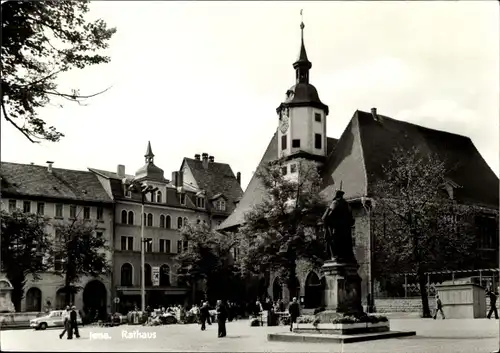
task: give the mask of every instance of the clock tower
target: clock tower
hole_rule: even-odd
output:
[[[322,164],[326,156],[327,151],[326,120],[329,110],[327,105],[323,104],[319,98],[317,90],[309,81],[309,72],[312,66],[311,62],[308,59],[304,43],[304,24],[302,21],[300,25],[301,33],[301,45],[298,59],[293,65],[295,72],[295,84],[291,88],[287,90],[285,99],[276,110],[279,118],[278,137],[278,157],[284,161],[287,168],[286,174],[292,174],[298,169],[293,166],[295,159],[302,158],[316,161]]]

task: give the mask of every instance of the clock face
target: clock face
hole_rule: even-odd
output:
[[[280,129],[282,133],[284,133],[288,130],[289,124],[289,120],[288,116],[284,113],[283,114],[280,123]]]

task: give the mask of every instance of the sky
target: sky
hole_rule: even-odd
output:
[[[432,128],[468,136],[497,175],[499,171],[499,14],[497,1],[459,2],[270,2],[209,2],[101,1],[91,3],[90,18],[101,18],[117,30],[106,53],[112,58],[110,63],[66,73],[57,79],[61,89],[79,88],[82,94],[90,94],[112,87],[109,91],[87,101],[85,107],[67,101],[62,109],[51,106],[39,110],[39,116],[57,127],[66,136],[58,143],[32,144],[2,119],[1,124],[1,161],[43,164],[49,160],[55,162],[54,167],[84,170],[88,167],[116,171],[117,164],[125,164],[127,174],[132,174],[143,165],[147,142],[151,141],[156,164],[164,170],[167,178],[180,167],[183,158],[206,152],[220,162],[229,163],[235,173],[242,172],[242,188],[246,187],[278,125],[276,109],[284,99],[286,90],[294,84],[295,74],[292,65],[297,58],[300,44],[300,8],[303,12],[305,46],[312,65],[310,77],[322,101],[331,108],[327,121],[327,135],[338,139],[356,110],[370,111],[373,106],[383,115]]]

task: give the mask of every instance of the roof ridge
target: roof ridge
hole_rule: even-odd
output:
[[[10,162],[0,161],[1,164],[8,164],[15,165],[32,167],[43,168],[48,168],[47,165],[43,165],[27,163]],[[89,171],[87,170],[73,169],[66,168],[52,167],[52,170],[67,171],[76,172],[89,173]]]

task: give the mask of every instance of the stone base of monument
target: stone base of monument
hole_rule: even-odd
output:
[[[19,328],[30,328],[30,320],[37,318],[40,314],[40,312],[17,312],[13,313],[0,313],[0,330]]]

